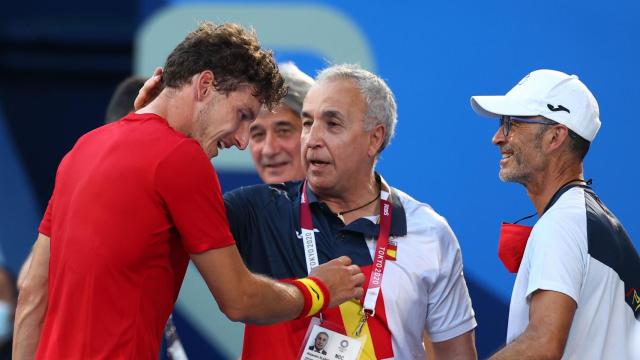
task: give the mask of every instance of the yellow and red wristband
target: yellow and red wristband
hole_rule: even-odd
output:
[[[330,302],[330,297],[328,289],[322,281],[315,277],[309,276],[309,277],[285,281],[297,287],[302,293],[304,300],[304,305],[298,319],[312,316],[326,309]]]

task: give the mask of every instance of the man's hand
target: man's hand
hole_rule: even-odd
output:
[[[351,259],[345,255],[336,259],[332,260],[313,269],[310,275],[320,279],[325,285],[329,291],[330,295],[330,302],[329,307],[333,307],[354,298],[358,299],[362,297],[364,293],[362,286],[365,280],[365,277],[357,265],[353,265]]]
[[[158,96],[162,89],[162,78],[163,70],[161,67],[157,67],[154,71],[152,77],[147,80],[139,91],[138,95],[134,102],[134,110],[136,111],[142,108],[147,105]]]

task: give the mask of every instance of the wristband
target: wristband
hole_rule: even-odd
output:
[[[330,301],[330,296],[328,290],[322,281],[314,277],[309,277],[287,281],[286,282],[296,286],[302,293],[304,300],[304,305],[298,319],[312,316],[326,309]]]
[[[320,310],[319,311],[321,312],[327,309],[331,301],[330,293],[323,281],[318,278],[313,276],[309,276],[308,279],[310,279],[314,281],[315,285],[317,285],[322,294],[324,302]]]

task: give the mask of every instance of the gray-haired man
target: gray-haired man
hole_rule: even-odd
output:
[[[280,104],[271,111],[265,108],[261,110],[255,121],[250,125],[250,144],[251,154],[260,178],[266,183],[276,183],[302,179],[304,175],[301,159],[300,148],[300,136],[302,128],[302,122],[300,115],[304,98],[315,81],[292,63],[279,64],[279,70],[288,88],[287,94]]]

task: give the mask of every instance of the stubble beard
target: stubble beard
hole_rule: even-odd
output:
[[[534,171],[532,168],[533,164],[526,162],[523,155],[523,150],[521,147],[517,149],[512,149],[513,153],[510,159],[512,169],[506,168],[501,168],[498,175],[503,182],[513,182],[521,184],[525,186],[531,178]],[[535,135],[533,143],[530,149],[526,150],[533,152],[544,164],[544,158],[542,158],[542,138],[548,126],[542,126],[540,130]]]
[[[215,156],[217,152],[217,141],[214,139],[209,139],[209,136],[207,136],[207,129],[208,131],[207,121],[212,111],[212,104],[210,103],[203,108],[199,110],[196,117],[195,122],[194,132],[192,137],[198,142],[209,158],[211,158]],[[211,140],[214,143],[210,143]]]

